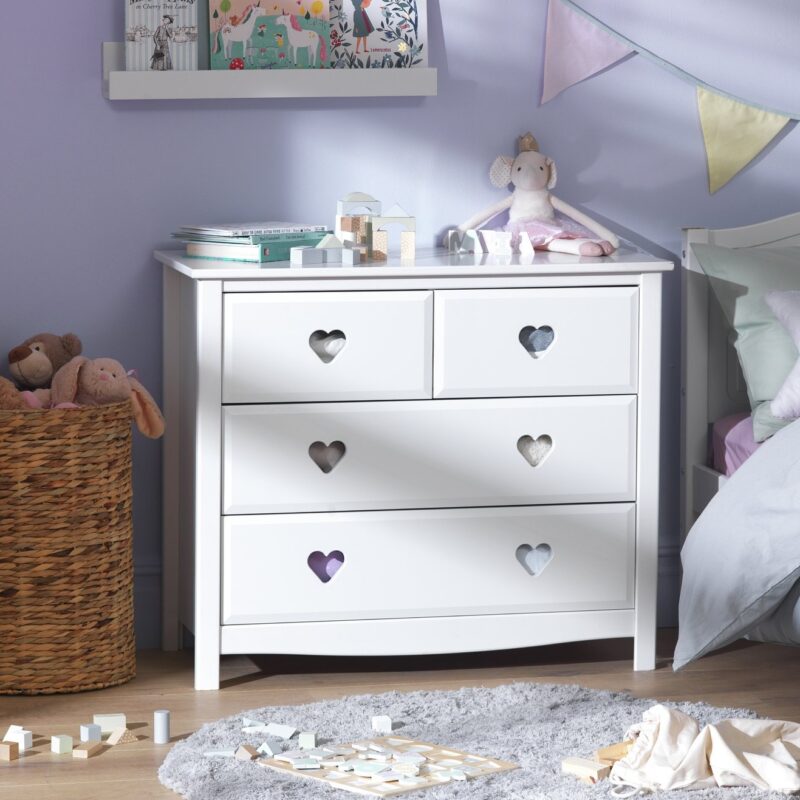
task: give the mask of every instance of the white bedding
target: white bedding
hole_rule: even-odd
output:
[[[797,585],[800,575],[800,423],[800,419],[779,432],[754,453],[728,481],[707,507],[688,535],[681,554],[684,574],[679,607],[680,630],[673,665],[676,670],[705,654],[744,636],[761,640],[792,644],[800,644],[800,590]]]

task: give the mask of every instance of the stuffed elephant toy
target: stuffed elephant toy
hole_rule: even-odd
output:
[[[72,359],[55,374],[52,384],[51,402],[54,407],[67,404],[88,405],[104,405],[130,400],[132,405],[134,419],[140,432],[150,438],[158,438],[163,434],[165,425],[162,413],[149,393],[135,378],[128,374],[118,361],[108,358],[89,359],[79,356]]]
[[[539,152],[538,144],[530,132],[519,138],[519,154],[515,156],[497,156],[490,170],[490,181],[498,188],[514,186],[513,193],[499,202],[479,212],[459,226],[460,232],[476,229],[504,211],[509,211],[509,229],[515,236],[528,235],[533,246],[540,249],[586,256],[598,256],[611,255],[619,246],[619,241],[615,234],[587,215],[551,194],[557,180],[557,171],[554,161]],[[557,219],[555,212],[559,212],[563,217]]]

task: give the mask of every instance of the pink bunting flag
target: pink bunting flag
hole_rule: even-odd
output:
[[[548,10],[545,51],[543,89],[541,99],[541,105],[547,102],[564,90],[614,64],[635,51],[587,19],[558,0],[550,0]]]

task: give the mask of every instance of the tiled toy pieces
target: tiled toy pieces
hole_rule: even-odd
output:
[[[242,744],[235,750],[235,759],[241,761],[251,761],[258,758],[258,752],[256,748],[250,745]]]
[[[345,746],[327,746],[320,751],[352,751],[358,756],[335,764],[328,757],[287,759],[285,754],[274,758],[257,760],[257,765],[298,777],[315,780],[349,791],[370,796],[392,797],[421,789],[444,785],[454,781],[463,781],[518,768],[517,765],[448,749],[435,745],[404,738],[390,736],[349,743]],[[300,757],[304,753],[309,757],[318,750],[298,751]]]

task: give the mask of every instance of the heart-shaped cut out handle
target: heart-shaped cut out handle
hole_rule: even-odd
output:
[[[528,544],[523,544],[518,547],[516,551],[516,558],[529,575],[536,577],[540,575],[553,558],[553,554],[552,547],[546,543],[541,543],[534,547]]]
[[[346,448],[343,442],[336,440],[327,445],[324,442],[318,441],[313,442],[309,447],[308,452],[310,457],[323,473],[327,474],[331,472],[341,460],[344,456],[346,452]]]
[[[315,551],[310,554],[307,561],[309,567],[316,576],[322,583],[326,583],[330,581],[344,564],[345,559],[344,555],[341,551],[335,550],[326,555],[319,551]]]
[[[309,338],[309,346],[320,359],[324,363],[331,363],[346,345],[346,335],[339,329],[328,332],[321,330],[317,330],[312,333]]]
[[[529,464],[533,467],[537,467],[544,463],[551,452],[553,447],[553,441],[551,436],[544,434],[535,439],[529,435],[524,435],[519,438],[517,444],[517,449]]]
[[[537,327],[529,325],[522,328],[519,334],[519,341],[532,358],[537,358],[544,354],[554,342],[555,334],[553,328],[548,325]]]

